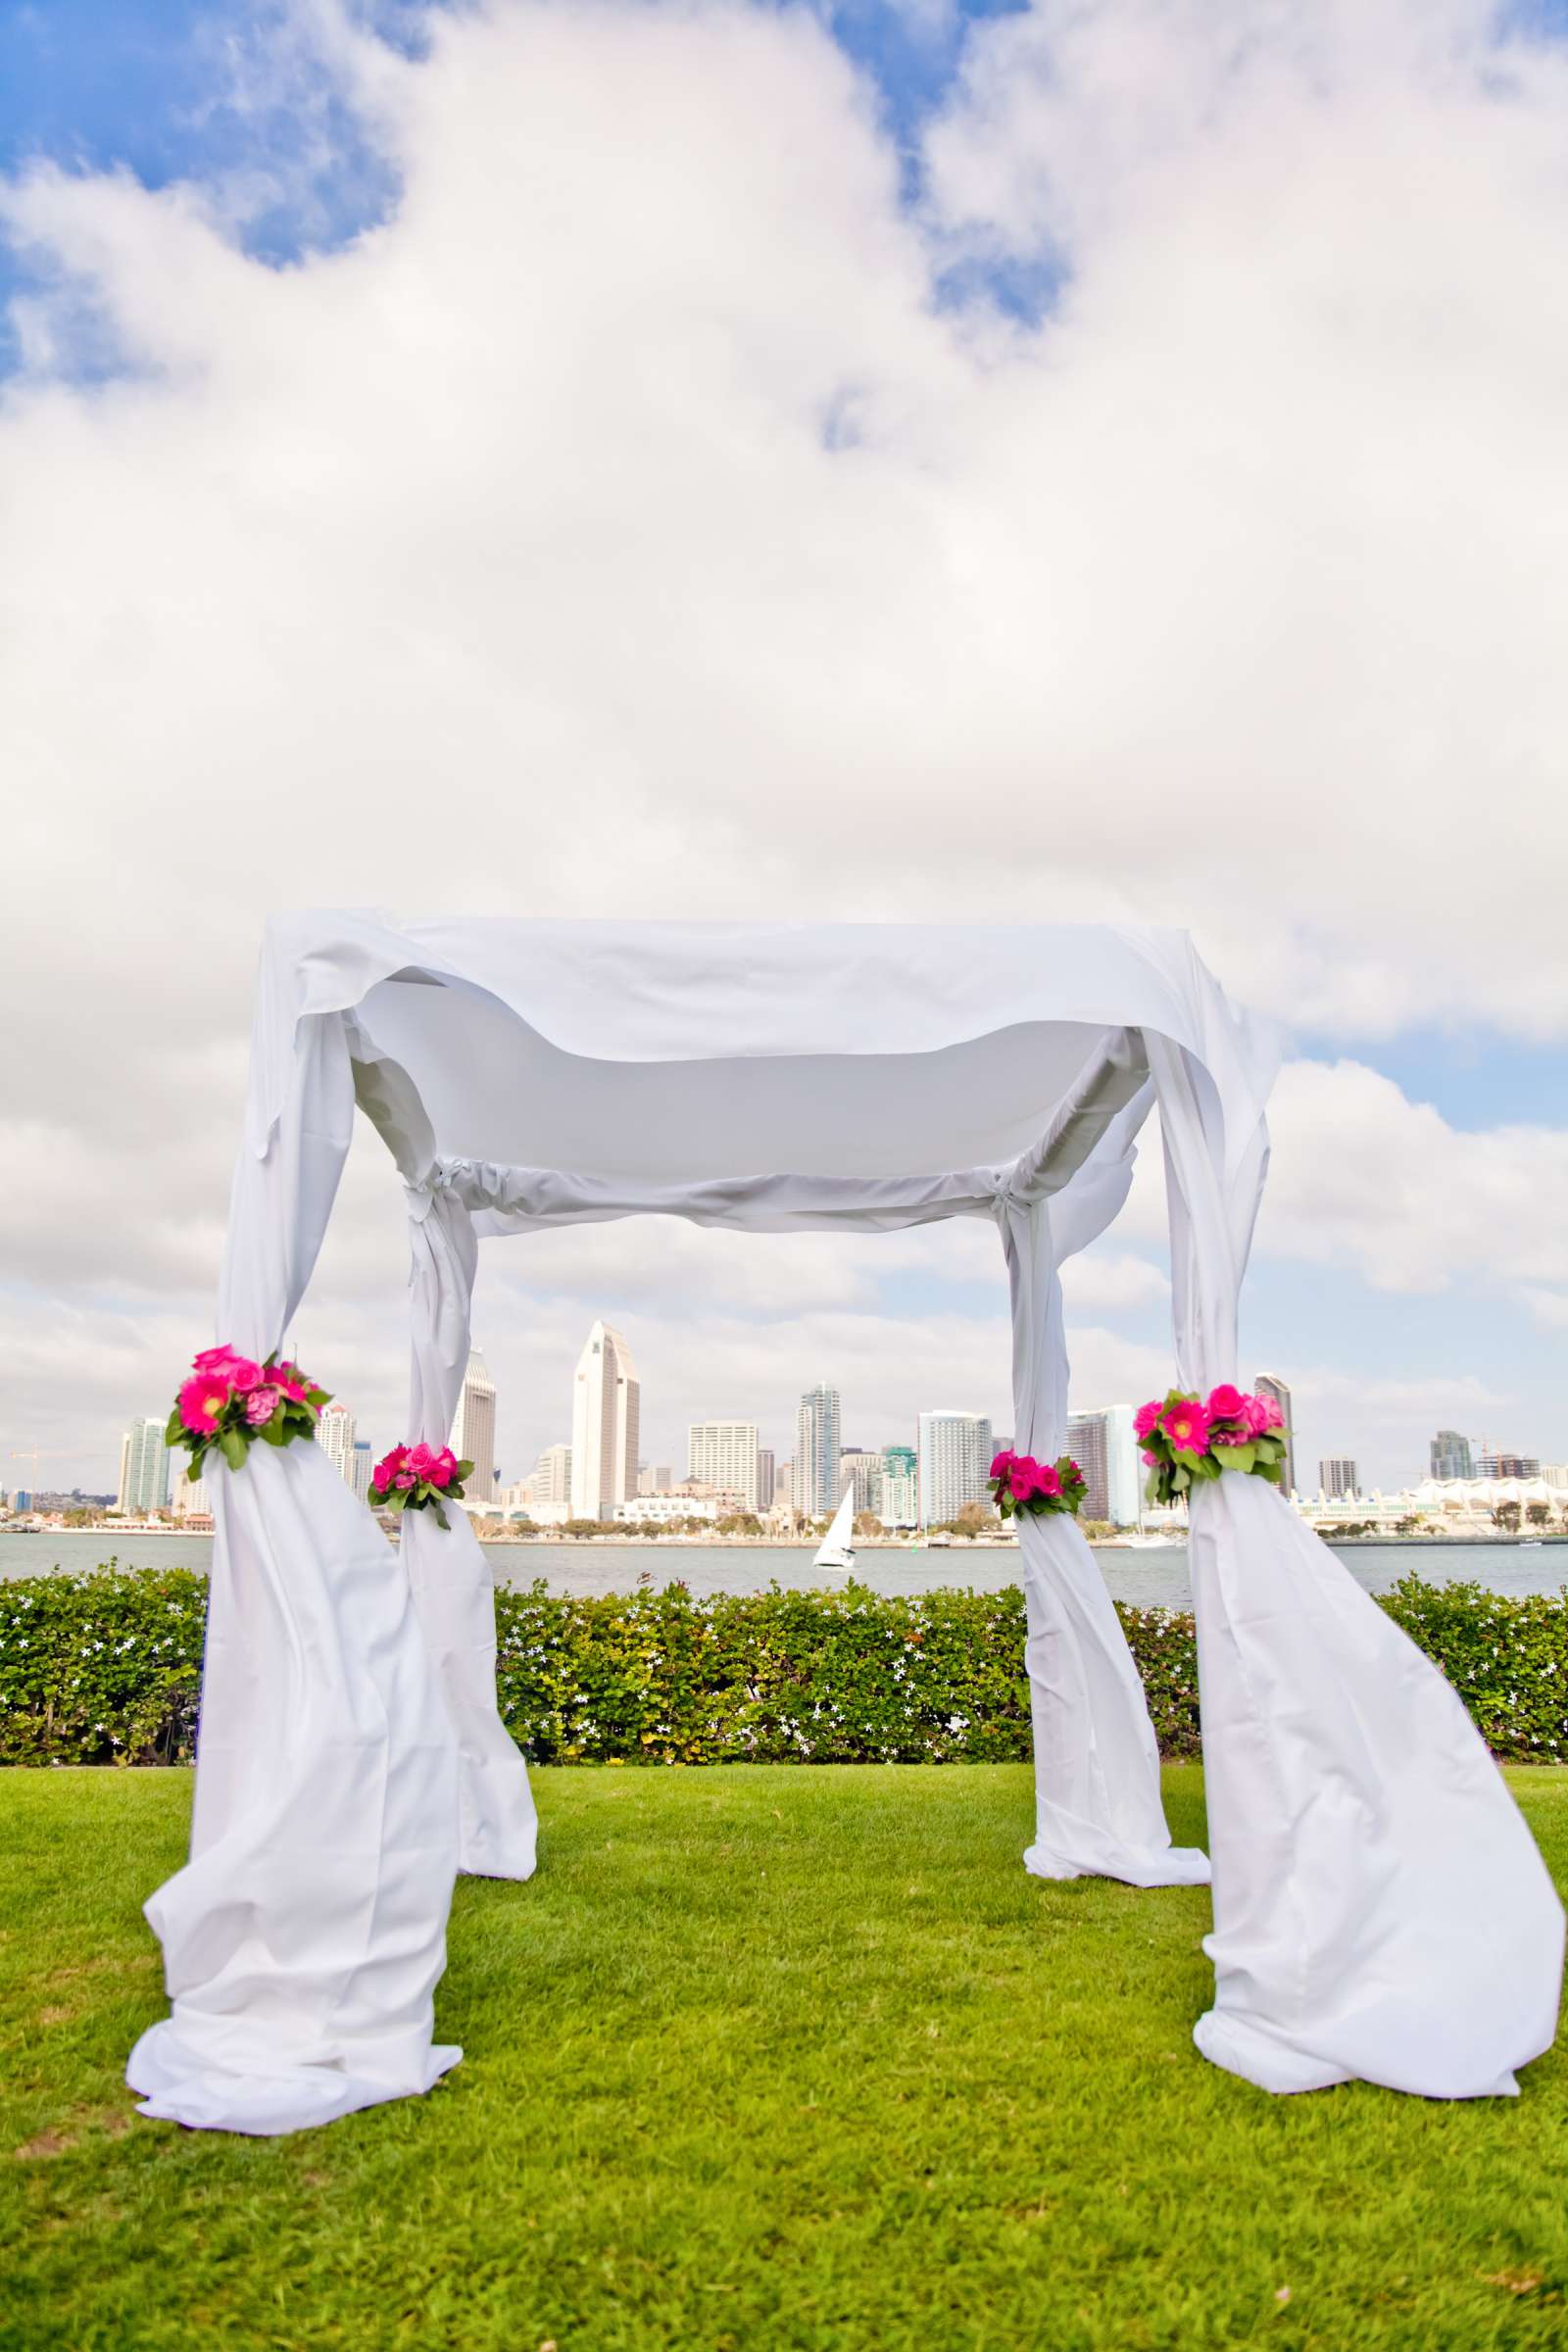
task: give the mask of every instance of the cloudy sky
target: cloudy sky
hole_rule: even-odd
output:
[[[554,913],[1155,919],[1188,925],[1226,982],[1289,1029],[1243,1362],[1292,1381],[1303,1462],[1346,1451],[1384,1482],[1417,1471],[1439,1423],[1568,1458],[1568,11],[1450,0],[492,0],[485,6],[12,0],[0,10],[0,743],[5,888],[0,937],[0,1455],[38,1446],[43,1483],[110,1485],[123,1420],[164,1402],[209,1322],[261,920],[296,904]],[[688,1417],[745,1410],[785,1452],[800,1386],[834,1379],[851,1440],[906,1438],[923,1404],[1007,1411],[1004,1287],[991,1234],[957,1227],[893,1243],[760,1240],[633,1225],[491,1248],[477,1305],[510,1478],[565,1430],[571,1364],[595,1312],[620,1324],[641,1363],[649,1455],[679,1460]],[[398,1435],[404,1392],[402,1195],[365,1137],[298,1338],[375,1441]],[[1075,1270],[1070,1298],[1078,1401],[1142,1396],[1170,1366],[1161,1203],[1152,1166],[1115,1237]]]

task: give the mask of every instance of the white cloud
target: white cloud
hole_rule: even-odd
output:
[[[1273,1156],[1258,1231],[1258,1252],[1354,1268],[1378,1291],[1439,1292],[1457,1280],[1479,1280],[1496,1293],[1516,1284],[1568,1284],[1568,1236],[1560,1207],[1568,1192],[1568,1131],[1519,1125],[1473,1133],[1452,1128],[1432,1105],[1410,1102],[1393,1081],[1362,1064],[1297,1061],[1284,1068],[1269,1110]]]
[[[262,196],[240,178],[150,195],[126,177],[42,171],[10,183],[4,218],[67,294],[33,297],[21,322],[28,368],[0,404],[9,562],[0,584],[0,683],[12,778],[0,983],[24,1015],[8,1029],[0,1248],[40,1347],[87,1330],[97,1294],[140,1298],[145,1333],[205,1323],[238,1109],[254,945],[270,908],[377,899],[513,911],[950,913],[1008,910],[1191,920],[1224,975],[1289,1016],[1369,1034],[1437,1013],[1568,1032],[1568,966],[1552,956],[1568,814],[1556,778],[1568,709],[1558,615],[1568,599],[1560,387],[1568,361],[1568,77],[1549,44],[1489,51],[1480,0],[1259,11],[1241,0],[1037,8],[970,30],[970,74],[932,140],[929,202],[911,216],[869,91],[810,14],[736,4],[514,0],[435,18],[429,63],[404,61],[314,0],[273,56],[246,53],[251,104],[310,103],[305,173],[320,171],[336,93],[402,192],[382,226],[282,270],[243,257],[234,221]],[[1464,1137],[1367,1072],[1296,1069],[1282,1085],[1262,1250],[1351,1267],[1381,1288],[1413,1290],[1444,1268],[1505,1287],[1549,1320],[1568,1271],[1543,1201],[1561,1200],[1562,1139],[1526,1129]],[[844,1347],[888,1349],[879,1390],[903,1415],[902,1360],[941,1373],[943,1348],[878,1321],[873,1250],[719,1250],[636,1233],[539,1250],[539,1348],[565,1347],[602,1284],[653,1317],[682,1289],[701,1303],[672,1339],[672,1379],[751,1315],[790,1325],[772,1368],[786,1396],[837,1315]],[[401,1206],[356,1160],[309,1319],[324,1347],[380,1334],[387,1413],[400,1396]],[[1067,271],[1061,305],[1037,332],[933,298],[934,271],[965,255],[1028,257],[1047,247]],[[1068,1273],[1072,1311],[1163,1321],[1158,1271],[1113,1251]],[[913,1280],[996,1281],[994,1237],[982,1229],[881,1257]],[[120,381],[69,380],[83,300],[129,366]],[[993,1343],[934,1317],[977,1396]],[[1117,1245],[1163,1236],[1152,1167]],[[104,1341],[128,1412],[149,1377]],[[1095,1390],[1138,1385],[1113,1352],[1087,1362]],[[7,1425],[32,1431],[41,1400],[13,1387]]]

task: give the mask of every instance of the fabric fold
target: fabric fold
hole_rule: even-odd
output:
[[[527,1880],[536,1867],[537,1816],[525,1761],[500,1718],[497,1700],[494,1592],[490,1567],[461,1502],[445,1504],[445,1530],[430,1510],[405,1511],[401,1520],[401,1550],[410,1588],[458,1746],[460,1867],[466,1874]],[[470,1213],[449,1183],[410,1188],[411,1299],[411,1437],[437,1447],[446,1443],[469,1354],[471,1298],[478,1251]]]

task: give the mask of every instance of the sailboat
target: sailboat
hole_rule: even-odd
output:
[[[814,1568],[840,1571],[852,1569],[855,1563],[853,1537],[854,1503],[855,1489],[853,1483],[843,1496],[822,1544],[816,1552],[813,1562]]]

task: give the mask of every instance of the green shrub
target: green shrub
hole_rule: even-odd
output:
[[[1030,1755],[1022,1593],[942,1590],[916,1597],[883,1597],[854,1583],[844,1589],[694,1598],[681,1587],[580,1598],[508,1589],[496,1592],[499,1701],[503,1719],[533,1761],[689,1764],[724,1761],[1009,1761]],[[193,1755],[207,1580],[186,1570],[117,1572],[112,1564],[87,1577],[51,1576],[0,1584],[0,1763],[186,1762]],[[1432,1587],[1410,1575],[1382,1604],[1446,1671],[1495,1753],[1512,1762],[1568,1760],[1568,1597],[1500,1598],[1474,1586]],[[1164,1754],[1200,1753],[1195,1635],[1188,1612],[1118,1607]]]

